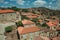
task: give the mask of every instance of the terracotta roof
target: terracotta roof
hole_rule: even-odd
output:
[[[56,30],[60,30],[60,27],[59,27],[57,28],[56,29]]]
[[[37,16],[43,16],[40,14],[34,14]]]
[[[22,15],[30,16],[28,15],[35,16],[43,16],[40,14],[34,14],[30,12],[24,13],[26,12],[22,12]]]
[[[37,27],[30,27],[26,28],[22,27],[18,27],[18,30],[19,34],[25,34],[38,31],[41,29]]]
[[[39,30],[44,30],[44,32],[47,32],[52,33],[57,32],[55,30],[51,30],[46,28],[43,28]]]
[[[33,39],[36,40],[45,40],[43,39],[39,36],[37,36]]]
[[[32,15],[27,15],[28,18],[36,18],[42,15],[38,14],[30,14]]]
[[[28,13],[22,12],[22,15],[27,15],[25,16],[30,15],[34,14],[33,13],[27,12]]]
[[[40,19],[38,22],[42,22],[44,21]]]
[[[53,27],[51,26],[56,27],[58,25],[59,21],[57,20],[48,20],[50,21],[45,23],[50,27]]]
[[[45,36],[37,36],[33,39],[36,40],[50,40],[50,38]]]
[[[56,18],[56,16],[51,16],[51,18]]]
[[[32,18],[37,18],[37,16],[26,16],[31,19]]]
[[[53,38],[51,39],[53,40],[60,40],[60,37],[55,37]]]
[[[8,10],[0,10],[0,14],[3,13],[7,13],[14,12],[16,11],[12,10],[6,9]]]
[[[24,19],[23,21],[22,19],[22,23],[25,24],[31,24],[35,23],[29,20]]]

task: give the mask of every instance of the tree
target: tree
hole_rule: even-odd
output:
[[[29,12],[29,10],[27,9],[22,9],[22,12]]]
[[[22,26],[23,26],[23,25],[21,21],[17,21],[19,22],[16,22],[17,27]]]
[[[60,30],[57,30],[58,34],[60,34]]]
[[[37,21],[40,19],[34,18],[30,21],[32,21],[36,23],[36,25],[40,25],[41,24]]]
[[[42,27],[46,27],[49,28],[49,27],[45,22],[44,24],[43,22]]]
[[[55,20],[55,18],[52,19]]]
[[[36,23],[38,20],[37,18],[32,18],[34,19],[30,20]]]
[[[29,19],[29,18],[23,15],[22,16],[22,20],[25,19]]]
[[[36,25],[40,25],[40,22],[36,22]]]
[[[34,14],[36,14],[36,12],[34,11],[31,12]]]
[[[5,28],[5,32],[11,32],[12,30],[12,26],[9,26]]]
[[[11,7],[12,10],[19,11],[20,9],[15,6]]]

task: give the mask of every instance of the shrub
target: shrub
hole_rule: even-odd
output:
[[[12,31],[12,27],[10,26],[9,26],[5,28],[5,32],[11,32]]]
[[[38,20],[37,18],[32,18],[34,19],[30,20],[36,23]]]
[[[41,27],[45,27],[49,28],[49,26],[45,23],[41,25],[43,26]]]
[[[21,21],[17,21],[19,22],[16,22],[17,27],[22,26],[23,26],[23,25]]]
[[[22,16],[22,21],[24,19],[28,19],[29,21],[29,18],[23,15]]]
[[[27,9],[22,9],[22,12],[29,12],[29,10]]]

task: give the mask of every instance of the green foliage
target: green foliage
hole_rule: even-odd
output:
[[[29,12],[29,10],[27,9],[22,9],[22,12]]]
[[[51,17],[47,16],[47,20],[48,19]]]
[[[40,23],[38,22],[36,22],[36,25],[40,25]]]
[[[52,19],[55,20],[55,18]]]
[[[11,32],[12,30],[12,26],[9,26],[5,28],[5,32]]]
[[[20,21],[18,22],[16,22],[17,27],[22,26],[23,26],[22,22]]]
[[[18,11],[20,10],[20,9],[14,6],[10,8],[13,10]]]
[[[33,14],[36,14],[36,12],[32,11]]]
[[[29,18],[23,15],[22,16],[22,20],[25,19],[29,19]]]
[[[41,24],[37,21],[40,19],[34,18],[30,21],[32,21],[36,23],[36,25],[40,25]]]
[[[49,27],[45,22],[43,25],[42,23],[42,27]]]
[[[39,20],[36,18],[34,18],[30,21],[37,22]]]
[[[59,29],[58,31],[57,29],[58,33],[59,35],[60,33]]]

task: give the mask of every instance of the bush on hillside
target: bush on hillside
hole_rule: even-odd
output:
[[[17,27],[22,26],[23,26],[23,25],[21,21],[17,21],[19,22],[16,22]]]
[[[10,26],[9,26],[5,28],[5,32],[11,32],[12,31],[12,27]]]

